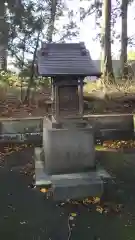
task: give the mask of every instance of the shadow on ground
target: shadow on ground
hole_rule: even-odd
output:
[[[26,150],[15,152],[4,157],[4,159],[1,158],[0,177],[0,231],[0,239],[5,240],[13,239],[18,240],[85,240],[131,240],[135,239],[135,204],[134,181],[128,181],[126,185],[119,186],[122,193],[126,198],[124,201],[124,208],[122,212],[118,214],[101,214],[95,210],[95,206],[70,205],[64,206],[59,206],[55,203],[45,199],[44,195],[31,187],[32,186],[33,178],[31,173],[33,173],[33,149],[24,149]],[[68,237],[68,217],[70,213],[77,213],[77,216],[71,222],[73,225],[70,239]],[[125,170],[125,174],[131,175],[135,171]],[[121,174],[119,181],[123,181]],[[115,167],[112,172],[114,173],[117,168]],[[121,164],[118,169],[122,169]],[[135,174],[131,180],[135,179]],[[120,172],[116,171],[116,175]],[[115,162],[120,161],[116,159]]]

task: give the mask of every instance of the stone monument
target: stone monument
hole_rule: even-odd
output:
[[[44,118],[43,127],[43,148],[35,148],[35,167],[36,185],[43,188],[49,186],[53,194],[54,200],[79,199],[90,196],[100,196],[103,192],[103,183],[102,176],[108,176],[106,172],[97,169],[95,158],[94,133],[92,127],[87,123],[89,122],[83,120],[83,81],[86,76],[95,76],[99,77],[101,74],[95,67],[89,53],[85,47],[84,43],[50,43],[48,44],[44,43],[38,53],[37,59],[38,67],[38,72],[40,76],[50,77],[52,85],[52,114],[50,118]]]

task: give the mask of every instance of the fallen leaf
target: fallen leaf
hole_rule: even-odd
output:
[[[96,209],[96,211],[102,214],[104,210],[101,206],[97,206]]]
[[[48,190],[44,188],[43,188],[39,190],[41,191],[40,192],[44,193],[48,192]]]
[[[99,197],[95,197],[94,199],[93,197],[93,203],[96,204],[100,202],[100,198]]]
[[[83,204],[96,204],[100,202],[100,198],[98,197],[95,197],[91,198],[87,198],[83,200]]]
[[[22,225],[27,224],[27,221],[21,221],[20,224]]]
[[[66,204],[64,203],[59,204],[62,206]]]

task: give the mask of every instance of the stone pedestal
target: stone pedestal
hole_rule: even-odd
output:
[[[67,128],[54,128],[49,122],[45,122],[43,126],[43,147],[45,158],[45,172],[48,174],[59,174],[70,173],[85,172],[95,168],[95,153],[93,133],[92,128],[87,126],[88,127],[82,127],[77,128],[73,127]]]
[[[43,187],[50,189],[54,200],[59,201],[63,201],[69,199],[82,199],[91,196],[98,196],[100,197],[103,193],[103,187],[104,179],[110,177],[105,171],[98,170],[96,166],[95,151],[93,133],[92,128],[82,121],[65,120],[65,122],[55,123],[48,119],[45,119],[43,126],[43,147],[35,150],[35,176],[36,186],[40,188]]]

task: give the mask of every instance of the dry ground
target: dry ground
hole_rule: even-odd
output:
[[[124,83],[119,86],[108,87],[106,93],[98,84],[94,82],[84,86],[84,98],[85,102],[84,106],[85,110],[84,113],[118,113],[116,112],[123,113],[135,113],[135,84],[133,83],[128,86]],[[4,87],[0,89],[0,117],[15,117],[42,116],[46,115],[49,110],[49,112],[52,110],[47,108],[47,103],[50,98],[51,89],[47,88],[41,88],[36,91],[32,91],[30,104],[29,106],[22,104],[20,104],[20,100],[21,96],[20,88],[14,87],[5,89]],[[15,98],[11,104],[9,101],[9,94],[13,95]],[[22,89],[22,95],[25,96],[26,88]]]
[[[116,95],[112,97],[103,98],[103,96],[100,97],[99,93],[97,91],[96,93],[92,93],[88,95],[84,93],[84,98],[85,102],[84,107],[84,114],[101,113],[99,114],[110,113],[134,113],[135,111],[135,95],[131,94],[119,96]],[[51,110],[50,105],[47,104],[50,103],[49,94],[39,93],[41,94],[36,94],[34,101],[33,101],[28,105],[21,104],[19,101],[15,100],[14,102],[9,104],[9,102],[5,101],[4,102],[0,104],[0,117],[2,118],[9,117],[7,118],[14,117],[31,117],[29,116],[38,117],[43,116],[51,112]],[[101,94],[102,96],[102,92],[100,92]]]

